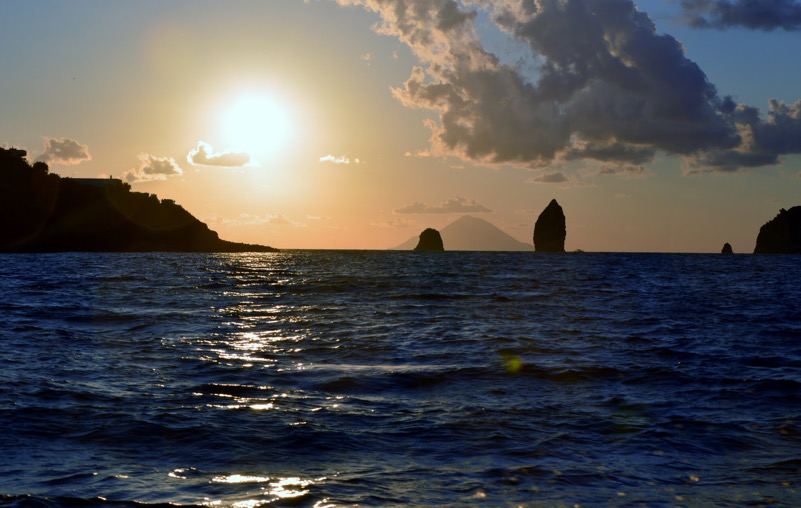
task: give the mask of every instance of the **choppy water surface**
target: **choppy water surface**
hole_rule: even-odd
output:
[[[220,506],[480,505],[485,506],[741,506],[801,503],[801,256],[612,254],[448,253],[293,251],[251,255],[122,254],[5,255],[0,265],[0,506],[165,503]]]

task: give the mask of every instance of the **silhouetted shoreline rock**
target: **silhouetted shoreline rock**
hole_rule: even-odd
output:
[[[272,252],[277,250],[266,246],[231,242],[220,239],[217,234],[171,199],[160,200],[156,195],[131,191],[128,184],[116,179],[71,179],[48,173],[47,165],[40,162],[30,165],[25,161],[25,151],[0,149],[0,252],[53,252],[76,251],[101,252]]]
[[[733,254],[733,250],[731,246],[727,241],[722,248],[721,253],[724,254]]]
[[[426,228],[420,235],[418,244],[413,251],[434,252],[439,252],[444,251],[444,248],[440,233],[436,230],[431,228]]]
[[[565,216],[561,207],[554,198],[539,216],[535,224],[533,236],[533,243],[537,252],[565,252],[566,224]]]
[[[801,206],[795,206],[789,210],[781,209],[778,215],[772,220],[763,225],[760,229],[755,247],[754,254],[801,254]]]

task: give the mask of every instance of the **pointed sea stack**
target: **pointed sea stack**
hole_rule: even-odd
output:
[[[533,243],[537,252],[565,252],[566,224],[565,217],[562,208],[554,198],[539,216],[536,222],[533,237]]]
[[[725,243],[721,251],[722,254],[733,254],[733,250],[730,244],[728,242],[726,243]]]
[[[757,254],[801,254],[801,206],[795,206],[789,210],[781,209],[779,214],[772,220],[763,225],[759,232],[754,253]]]
[[[434,252],[440,252],[445,251],[440,233],[436,230],[431,228],[427,228],[419,235],[419,242],[413,251]]]

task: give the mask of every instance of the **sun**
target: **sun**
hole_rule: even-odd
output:
[[[280,155],[292,138],[294,128],[291,116],[287,108],[279,99],[266,93],[248,92],[239,95],[228,104],[223,113],[220,127],[227,145],[235,150],[246,152],[256,159],[273,158]]]

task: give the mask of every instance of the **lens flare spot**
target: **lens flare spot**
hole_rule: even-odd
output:
[[[511,374],[515,374],[519,373],[523,366],[523,362],[521,358],[517,356],[504,356],[503,359],[503,363],[506,370]]]

